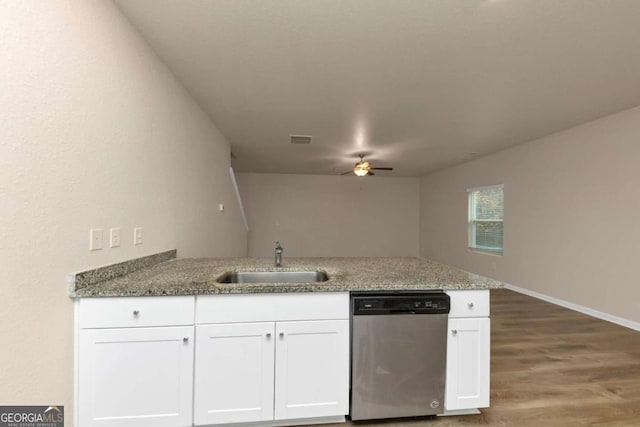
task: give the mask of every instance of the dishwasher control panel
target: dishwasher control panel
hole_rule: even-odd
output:
[[[442,292],[436,293],[377,293],[373,294],[367,293],[356,293],[352,294],[352,315],[358,315],[402,314],[448,314],[450,309],[450,300],[448,295]]]

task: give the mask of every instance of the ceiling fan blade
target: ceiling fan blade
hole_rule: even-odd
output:
[[[353,174],[353,170],[349,170],[349,171],[342,173],[339,175],[344,175]]]
[[[393,170],[393,168],[391,167],[372,167],[369,169],[376,170]]]

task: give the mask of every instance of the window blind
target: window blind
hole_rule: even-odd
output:
[[[469,247],[481,250],[499,253],[503,252],[503,185],[493,186],[468,190],[469,196]]]

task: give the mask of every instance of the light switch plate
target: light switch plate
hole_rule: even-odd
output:
[[[121,246],[121,232],[120,228],[111,228],[110,231],[110,247],[113,247],[112,248]]]
[[[134,245],[141,245],[143,242],[143,228],[141,227],[137,227],[135,228],[134,229]]]
[[[103,246],[103,230],[101,229],[90,229],[90,250],[93,251],[97,250],[101,250]]]

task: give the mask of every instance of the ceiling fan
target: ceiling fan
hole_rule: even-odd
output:
[[[347,175],[352,173],[360,177],[371,175],[375,175],[371,170],[394,170],[390,167],[371,167],[370,163],[364,160],[364,154],[359,154],[360,161],[356,163],[354,169],[343,173],[340,175]]]

